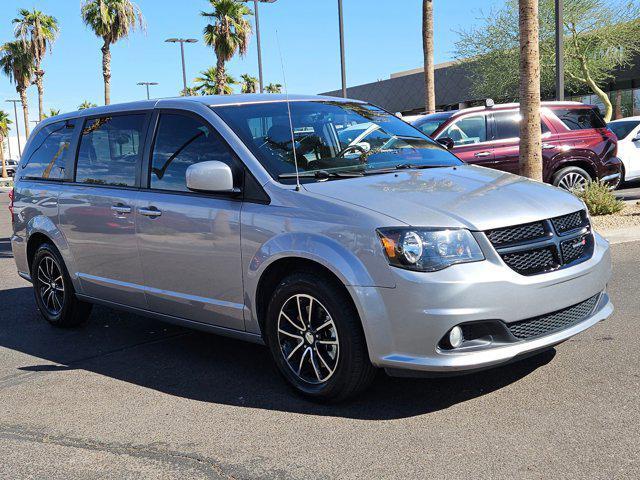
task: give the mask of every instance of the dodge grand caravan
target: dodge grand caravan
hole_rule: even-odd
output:
[[[543,181],[568,190],[583,188],[588,181],[599,180],[615,188],[622,180],[622,162],[617,156],[617,138],[607,127],[596,107],[574,102],[543,102],[541,114],[543,165]],[[452,152],[465,162],[513,173],[519,173],[519,104],[504,104],[491,107],[478,107],[423,116],[413,121],[413,125],[429,136],[450,147]]]
[[[101,304],[212,332],[266,344],[281,374],[298,392],[317,400],[342,400],[364,389],[380,367],[393,375],[426,375],[468,372],[512,361],[558,344],[609,316],[613,309],[605,289],[611,270],[608,243],[593,231],[584,204],[569,192],[503,172],[465,164],[413,127],[385,111],[362,102],[315,96],[246,95],[171,99],[94,108],[47,119],[32,134],[17,172],[11,206],[14,229],[11,242],[19,274],[33,283],[36,304],[43,317],[54,326],[69,327],[86,321],[94,304]]]

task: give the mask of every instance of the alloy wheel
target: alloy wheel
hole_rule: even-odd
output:
[[[561,178],[558,183],[558,187],[562,188],[569,191],[582,191],[586,186],[589,180],[579,173],[575,172],[569,172]]]
[[[52,256],[46,255],[40,262],[37,269],[37,288],[42,304],[50,315],[55,316],[59,314],[62,310],[64,305],[64,284],[62,272],[60,267],[56,261]]]
[[[317,299],[310,295],[304,294],[295,294],[285,301],[278,315],[278,341],[282,355],[289,368],[299,379],[311,384],[320,384],[325,382],[335,373],[338,362],[340,349],[336,325],[328,311]]]

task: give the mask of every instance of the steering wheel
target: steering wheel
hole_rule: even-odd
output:
[[[357,144],[353,144],[346,147],[339,152],[336,156],[336,158],[341,158],[345,156],[348,153],[353,150],[357,150],[362,154],[366,154],[367,150],[363,147],[362,146]]]

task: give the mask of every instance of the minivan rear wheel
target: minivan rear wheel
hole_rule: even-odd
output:
[[[298,272],[288,276],[279,283],[268,305],[266,320],[266,339],[272,355],[280,373],[297,392],[315,401],[330,402],[340,401],[355,396],[366,388],[374,378],[376,370],[370,362],[359,317],[346,292],[331,279],[311,272]]]
[[[582,191],[588,183],[592,181],[592,177],[583,168],[573,166],[563,168],[556,173],[553,178],[553,185],[560,188],[570,191]]]
[[[91,313],[92,305],[77,299],[72,283],[64,264],[62,257],[54,246],[48,243],[44,243],[39,246],[34,255],[31,268],[31,274],[36,304],[43,318],[51,324],[60,327],[70,327],[77,326],[85,322]]]

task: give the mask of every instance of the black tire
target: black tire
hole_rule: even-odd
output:
[[[309,271],[301,271],[290,274],[279,283],[268,305],[265,327],[266,340],[279,371],[296,392],[314,401],[321,402],[338,402],[355,396],[368,387],[374,378],[377,370],[370,362],[363,331],[358,314],[343,287],[336,284],[335,279]],[[313,297],[312,316],[302,320],[302,324],[312,324],[304,331],[315,335],[315,340],[311,341],[301,333],[299,339],[289,340],[296,345],[300,342],[299,349],[291,359],[291,363],[298,363],[300,357],[309,350],[307,358],[299,375],[286,359],[284,351],[290,352],[293,348],[287,343],[289,337],[279,332],[279,318],[282,322],[282,328],[296,335],[300,333],[281,316],[281,309],[286,309],[300,298],[302,303],[309,299],[305,297]],[[302,316],[308,316],[307,304],[304,304]],[[295,322],[299,326],[300,317],[294,310]],[[304,378],[306,370],[312,378],[308,380]],[[336,342],[335,346],[321,344]],[[331,325],[322,329],[330,320]]]
[[[33,258],[31,268],[34,296],[38,310],[46,321],[57,327],[75,327],[87,321],[92,309],[92,304],[78,300],[70,278],[61,256],[56,248],[51,243],[44,243],[38,247]]]
[[[593,180],[590,174],[582,168],[575,166],[570,166],[561,169],[553,175],[552,185],[570,191],[572,191],[571,185],[577,182],[583,186],[592,181]]]

